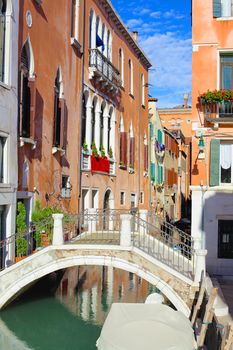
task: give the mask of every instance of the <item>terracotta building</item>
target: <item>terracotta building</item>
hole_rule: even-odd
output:
[[[211,273],[221,275],[233,275],[233,206],[232,202],[233,180],[232,167],[233,141],[233,117],[232,98],[228,95],[233,88],[233,24],[232,1],[224,0],[194,0],[192,12],[193,16],[193,84],[192,88],[193,112],[192,163],[192,235],[199,238],[203,247],[208,249],[207,262],[207,270]]]
[[[132,36],[116,13],[110,1],[105,0],[99,1],[87,0],[84,12],[84,24],[85,32],[83,46],[84,76],[83,93],[82,146],[82,175],[81,179],[82,193],[82,209],[93,208],[117,208],[144,207],[149,205],[148,151],[148,101],[147,97],[148,83],[148,68],[152,66],[138,44],[136,31]]]
[[[20,2],[19,29],[19,107],[18,124],[19,146],[18,152],[19,156],[19,170],[18,199],[23,200],[26,204],[29,220],[34,199],[39,199],[43,207],[46,204],[56,206],[66,210],[77,212],[78,207],[80,157],[80,137],[82,90],[81,51],[79,43],[82,39],[81,25],[79,21],[79,1],[60,1],[58,7],[56,1],[36,1],[26,0]]]

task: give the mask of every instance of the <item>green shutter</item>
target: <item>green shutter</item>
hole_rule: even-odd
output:
[[[213,17],[221,17],[221,0],[213,0]]]
[[[155,165],[152,161],[150,164],[150,177],[152,182],[156,181],[155,180]]]
[[[160,171],[161,173],[160,177],[161,175],[161,183],[163,183],[163,168],[164,167],[160,166]]]
[[[163,180],[163,167],[159,165],[157,165],[157,182],[158,184],[162,184]]]
[[[162,136],[162,132],[159,128],[157,133],[158,135],[158,141],[161,145],[162,143],[162,138],[163,140]]]
[[[150,139],[153,139],[154,135],[154,126],[151,122],[150,124]]]
[[[219,184],[219,170],[220,152],[220,140],[214,139],[212,140],[211,141],[211,147],[210,153],[211,151],[210,158],[210,186],[218,186]]]

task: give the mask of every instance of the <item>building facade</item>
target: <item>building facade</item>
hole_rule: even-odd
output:
[[[15,230],[16,201],[17,179],[18,170],[17,165],[17,113],[18,109],[17,100],[17,94],[18,86],[17,82],[18,62],[18,21],[19,5],[17,0],[1,0],[0,3],[0,88],[0,175],[0,241],[14,234]],[[10,247],[11,250],[1,255],[0,267],[7,266],[10,262],[11,258],[14,253],[14,245]]]
[[[148,83],[148,71],[150,63],[138,45],[136,32],[133,37],[123,24],[109,1],[105,0],[99,1],[87,0],[84,13],[85,29],[83,52],[84,68],[83,89],[82,148],[82,173],[81,177],[82,195],[82,209],[95,208],[105,209],[110,208],[124,209],[145,207],[149,206],[148,135],[148,101],[147,97]]]
[[[27,1],[19,1],[20,6],[19,21],[20,26],[19,39],[19,72],[18,76],[19,86],[18,136],[19,142],[18,156],[19,162],[18,200],[23,201],[27,209],[27,221],[29,221],[35,200],[39,200],[42,206],[55,206],[63,210],[76,213],[79,208],[80,154],[80,138],[82,106],[82,44],[83,36],[82,32],[83,24],[79,1],[69,1],[63,0],[59,2],[59,7],[55,1]]]
[[[232,169],[233,121],[232,99],[229,95],[233,87],[232,71],[233,63],[233,26],[232,1],[224,0],[209,0],[204,2],[200,0],[193,0],[193,84],[192,89],[193,111],[192,164],[192,235],[200,238],[202,247],[208,249],[207,262],[207,271],[212,274],[223,275],[233,275],[233,209],[232,198],[233,184]]]

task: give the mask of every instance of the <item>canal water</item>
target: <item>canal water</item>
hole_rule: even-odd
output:
[[[141,303],[145,301],[147,295],[155,291],[155,287],[133,274],[119,269],[104,267],[90,266],[68,268],[64,271],[49,276],[41,280],[0,313],[0,350],[95,350],[98,337],[111,305],[114,302],[134,302]]]

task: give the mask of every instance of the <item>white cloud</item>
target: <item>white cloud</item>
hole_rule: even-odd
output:
[[[165,12],[164,15],[165,19],[166,18],[181,19],[185,17],[184,15],[180,13],[175,11],[172,9],[170,10]]]
[[[162,33],[141,37],[141,46],[148,56],[153,66],[156,71],[152,71],[150,75],[150,83],[155,87],[151,89],[153,93],[168,91],[168,95],[166,98],[167,104],[171,104],[174,99],[175,101],[175,95],[177,96],[176,100],[178,101],[178,95],[181,96],[185,92],[190,91],[191,85],[191,38],[179,37],[177,32],[169,32],[162,34]],[[169,99],[169,94],[171,91],[170,102]]]
[[[161,16],[161,12],[159,11],[155,11],[157,12],[152,12],[150,13],[150,17],[155,18],[160,18]]]
[[[131,19],[126,22],[127,27],[134,29],[134,28],[139,26],[143,23],[142,19]]]

